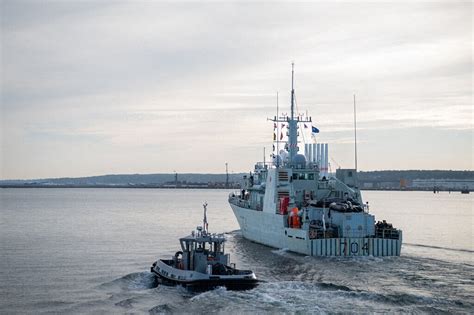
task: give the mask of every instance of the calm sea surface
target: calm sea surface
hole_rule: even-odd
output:
[[[378,220],[385,219],[403,230],[404,240],[401,257],[321,258],[299,255],[255,244],[242,238],[237,223],[227,202],[228,191],[217,190],[101,189],[0,189],[0,314],[21,313],[222,313],[364,313],[371,312],[394,313],[474,313],[474,273],[473,214],[474,194],[414,192],[363,192],[363,196],[370,204],[370,210]],[[148,268],[157,258],[171,256],[179,247],[178,238],[186,235],[202,222],[202,204],[205,200],[209,203],[208,214],[210,231],[228,233],[227,250],[238,267],[253,269],[265,282],[255,289],[242,292],[228,291],[222,288],[199,294],[191,293],[182,288],[158,286]]]

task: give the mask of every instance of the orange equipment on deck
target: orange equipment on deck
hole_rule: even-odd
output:
[[[299,208],[295,207],[293,208],[292,208],[290,213],[288,217],[288,223],[290,228],[298,228],[298,230],[301,226],[300,221],[298,214],[298,209]]]

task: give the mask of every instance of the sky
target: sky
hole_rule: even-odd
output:
[[[265,146],[268,160],[272,145],[273,124],[266,119],[276,115],[276,95],[278,91],[280,112],[290,112],[291,62],[295,62],[295,86],[298,111],[312,116],[313,125],[320,129],[316,141],[328,144],[331,168],[354,167],[353,121],[353,94],[357,103],[358,166],[360,170],[409,169],[439,169],[474,170],[473,113],[472,2],[449,1],[337,2],[290,3],[286,2],[230,2],[74,1],[0,1],[1,27],[0,97],[1,179],[23,179],[133,173],[224,173],[227,161],[230,173],[251,171],[255,162],[262,161]]]

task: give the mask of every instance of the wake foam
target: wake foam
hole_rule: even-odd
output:
[[[459,252],[474,253],[474,250],[465,249],[453,248],[437,246],[428,245],[420,244],[408,243],[404,243],[404,245],[427,248],[437,249],[453,251]]]
[[[272,253],[283,256],[290,252],[288,248],[281,248],[283,249],[279,249],[271,250]]]
[[[107,283],[102,284],[100,287],[103,288],[108,288],[116,286],[123,288],[121,289],[136,290],[143,290],[156,288],[158,286],[158,282],[155,275],[150,272],[141,272],[137,273],[132,273],[119,278]]]

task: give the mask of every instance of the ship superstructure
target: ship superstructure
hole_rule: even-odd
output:
[[[286,139],[282,143],[283,133],[273,136],[277,143],[272,163],[257,163],[253,171],[248,176],[244,176],[244,185],[240,191],[229,194],[229,203],[237,219],[244,237],[255,242],[277,248],[284,248],[294,252],[315,256],[400,256],[402,240],[402,231],[395,228],[390,224],[384,221],[376,223],[373,215],[369,213],[368,203],[364,205],[358,185],[356,169],[337,169],[334,177],[328,170],[328,145],[314,142],[308,143],[299,142],[298,138],[303,134],[303,129],[312,124],[311,118],[295,114],[294,70],[292,67],[291,115],[270,119],[275,126],[286,125],[287,129]]]

